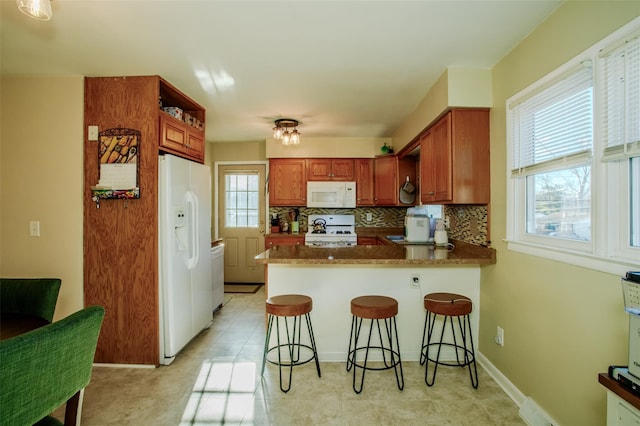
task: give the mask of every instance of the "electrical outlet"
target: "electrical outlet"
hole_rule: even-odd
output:
[[[38,221],[30,221],[29,226],[30,232],[30,236],[35,237],[39,237],[40,235],[40,222]]]
[[[447,214],[444,218],[443,223],[446,228],[450,228],[450,222],[449,217]]]
[[[497,326],[497,328],[495,338],[495,343],[501,346],[504,346],[504,329],[499,326]]]
[[[366,219],[369,223],[372,219],[372,214],[370,213],[366,213]]]
[[[413,287],[420,287],[420,275],[416,273],[415,273],[411,275],[410,285]]]

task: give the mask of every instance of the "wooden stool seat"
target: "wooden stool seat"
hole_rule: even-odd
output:
[[[277,316],[297,316],[306,314],[312,311],[312,300],[309,296],[294,294],[289,294],[285,295],[275,296],[266,299],[266,313]]]
[[[316,369],[319,377],[321,377],[320,367],[310,315],[313,306],[311,297],[297,294],[287,294],[269,297],[266,301],[265,306],[268,318],[268,322],[263,355],[262,370],[262,376],[267,362],[278,366],[280,387],[281,391],[286,393],[291,389],[293,367],[315,361]],[[302,341],[302,322],[306,323],[307,334]],[[283,369],[288,369],[288,380],[283,379]],[[271,345],[272,330],[275,334],[276,344]],[[275,353],[270,357],[271,352]]]
[[[398,314],[398,302],[391,297],[377,296],[362,296],[352,299],[351,304],[351,311],[352,315],[362,318],[373,319],[379,319],[390,318]]]
[[[358,394],[362,392],[366,370],[384,370],[394,368],[398,389],[403,390],[404,382],[400,353],[396,321],[396,316],[398,312],[398,301],[390,297],[375,295],[367,295],[354,298],[351,302],[352,323],[351,328],[346,370],[350,371],[353,367],[353,390]],[[368,358],[371,350],[380,352],[382,360],[382,366],[372,365]],[[363,319],[370,323],[368,337],[366,342],[359,342]],[[364,352],[364,360],[360,362],[357,358],[359,352]],[[357,383],[356,377],[358,368],[362,371],[359,383]],[[380,325],[380,320],[384,321],[384,326]],[[378,333],[373,333],[375,325]],[[374,335],[378,337],[372,341]]]
[[[432,293],[424,296],[424,305],[425,309],[435,314],[450,316],[461,316],[470,314],[472,310],[472,301],[468,297],[452,293]]]
[[[435,382],[438,365],[468,367],[471,383],[475,389],[478,385],[478,380],[473,338],[471,330],[470,316],[473,306],[471,299],[465,296],[453,293],[439,292],[425,295],[423,300],[426,313],[421,349],[420,364],[425,366],[425,383],[431,387]],[[440,360],[442,347],[449,347],[455,354],[455,360]],[[437,341],[434,335],[434,330],[438,315],[444,317],[439,338]],[[450,337],[445,339],[445,331],[448,321],[450,325]],[[429,375],[429,363],[434,363],[432,375]],[[454,318],[457,318],[457,331],[454,325]],[[437,348],[437,354],[432,354]]]

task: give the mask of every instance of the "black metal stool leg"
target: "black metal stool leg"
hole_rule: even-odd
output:
[[[440,341],[436,343],[431,342],[432,333],[429,333],[427,344],[426,352],[425,371],[425,383],[429,386],[433,386],[436,377],[437,369],[439,362],[440,354],[443,343],[444,334],[446,327],[446,323],[447,317],[445,316],[440,337]],[[438,347],[435,361],[429,358],[429,349],[431,345],[437,345]],[[431,380],[428,379],[428,366],[430,361],[434,363],[433,374]],[[432,321],[431,325],[432,331],[436,321],[437,315],[429,313],[429,315],[433,315]]]
[[[465,350],[465,361],[468,365],[470,378],[473,388],[477,389],[479,382],[478,383],[477,368],[474,346],[473,341],[473,335],[471,332],[471,325],[469,316],[467,314],[465,325],[465,334],[463,338]],[[469,338],[471,346],[470,350],[468,350],[466,345],[466,341],[467,325],[468,327]],[[467,356],[471,352],[471,359],[469,360]],[[471,367],[473,363],[473,374]]]
[[[290,358],[289,367],[289,376],[288,385],[285,389],[283,386],[282,373],[282,369],[283,365],[281,355],[281,349],[283,345],[280,340],[280,319],[278,316],[276,319],[277,345],[278,349],[278,359],[279,377],[280,387],[281,391],[285,393],[289,391],[291,387],[292,374],[293,368],[293,348],[290,340],[288,323],[286,316],[284,319],[287,337],[287,347],[289,354]]]
[[[396,347],[396,351],[394,351],[393,342],[393,337],[389,335],[390,349],[392,359],[392,363],[395,372],[397,384],[399,389],[403,391],[404,385],[404,379],[400,353],[399,340],[397,330],[397,324],[396,319],[394,316],[391,321],[393,325],[393,332],[395,333]],[[397,362],[395,359],[396,353],[397,351]],[[398,374],[398,368],[400,372],[400,377]]]
[[[352,383],[353,388],[354,392],[358,394],[362,392],[365,375],[367,368],[368,355],[369,353],[371,338],[373,330],[373,320],[371,321],[366,348],[365,349],[365,356],[363,365],[361,366],[357,364],[357,356],[358,348],[357,344],[359,336],[361,329],[362,319],[360,319],[358,328],[358,332],[355,341],[353,355],[353,365],[354,369]],[[362,368],[362,373],[360,382],[359,387],[356,387],[356,377],[358,368]]]
[[[272,327],[273,321],[273,317],[272,315],[268,315],[268,323],[266,335],[263,355],[263,359],[261,372],[261,376],[265,375],[264,374],[268,351],[269,351],[269,344]]]
[[[310,315],[307,313],[305,317],[310,338],[310,341],[316,366],[317,372],[319,377],[321,377],[321,373],[319,361],[317,353],[317,351],[313,329],[311,324]]]

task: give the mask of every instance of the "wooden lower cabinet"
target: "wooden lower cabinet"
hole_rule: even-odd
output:
[[[304,236],[284,235],[265,235],[265,249],[269,249],[275,246],[282,245],[304,245]]]
[[[360,245],[381,245],[377,237],[357,237],[357,244]]]

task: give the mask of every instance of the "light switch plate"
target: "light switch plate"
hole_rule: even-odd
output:
[[[97,141],[99,136],[98,126],[88,126],[88,140],[91,141]]]

